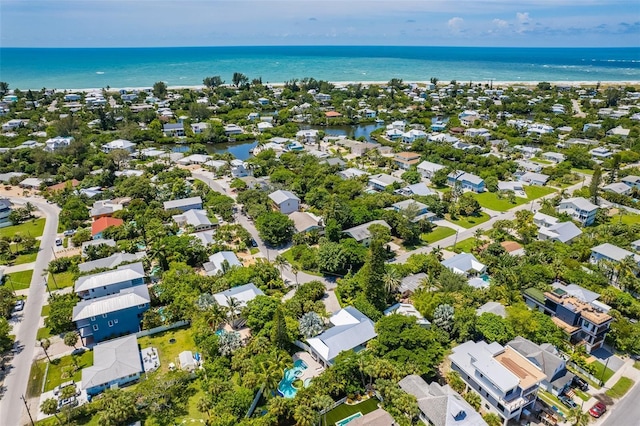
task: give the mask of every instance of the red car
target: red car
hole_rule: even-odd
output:
[[[606,406],[602,402],[598,402],[589,410],[589,414],[594,417],[597,418],[602,417],[600,416],[606,412]]]

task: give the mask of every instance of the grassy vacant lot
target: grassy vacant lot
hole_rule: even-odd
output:
[[[156,348],[159,353],[161,364],[160,371],[167,372],[169,363],[173,362],[178,365],[177,359],[179,354],[183,351],[188,350],[195,351],[195,345],[190,328],[179,328],[152,335],[153,336],[145,336],[138,339],[138,343],[142,349],[150,346]],[[170,339],[175,339],[175,343],[170,343]]]
[[[20,254],[15,258],[9,261],[8,262],[4,260],[0,261],[0,264],[7,264],[16,265],[35,262],[38,253],[38,249],[34,249],[33,251],[28,253]],[[15,252],[17,247],[16,244],[11,244],[11,250]]]
[[[592,375],[599,380],[601,380],[606,383],[613,375],[614,371],[607,367],[605,367],[605,365],[598,361],[595,361],[589,365],[591,365],[595,366],[595,371]],[[604,375],[603,373],[604,370]]]
[[[637,224],[640,223],[640,215],[626,214],[621,216],[619,220],[623,223],[629,225]],[[611,221],[615,223],[615,217],[613,217]]]
[[[337,422],[358,412],[360,412],[365,415],[377,409],[378,400],[374,398],[371,398],[356,405],[352,405],[342,404],[327,413],[324,420],[324,426],[333,426]]]
[[[460,241],[458,241],[455,246],[455,251],[453,246],[446,247],[448,248],[446,249],[450,251],[461,252],[465,252],[470,253],[472,250],[474,246],[476,239],[473,237]]]
[[[515,203],[511,203],[508,199],[508,197],[498,198],[498,193],[485,192],[477,194],[474,194],[474,197],[479,203],[483,207],[491,210],[503,212],[536,199],[555,192],[555,189],[548,187],[537,186],[533,185],[534,186],[525,186],[524,188],[527,198],[515,197]]]
[[[420,238],[423,241],[430,244],[455,234],[456,232],[455,230],[443,226],[439,226],[429,233],[422,234]]]
[[[445,218],[452,223],[467,229],[474,227],[489,220],[490,216],[484,212],[480,212],[478,216],[464,216],[458,215],[457,219],[454,220],[447,214]]]
[[[16,234],[28,235],[34,237],[38,237],[42,236],[45,224],[45,219],[41,218],[23,223],[18,225],[11,226],[3,228],[0,228],[0,237],[5,237],[3,236],[11,237]]]
[[[614,385],[612,388],[606,391],[606,395],[610,397],[618,399],[624,396],[634,384],[634,381],[626,377],[621,377]]]
[[[8,279],[8,285],[15,290],[20,290],[29,288],[32,280],[33,270],[28,270],[26,271],[21,271],[12,273],[7,275]]]
[[[74,285],[73,275],[72,272],[67,271],[67,272],[53,274],[49,274],[48,282],[49,288],[53,290],[56,289],[60,289],[72,286]]]

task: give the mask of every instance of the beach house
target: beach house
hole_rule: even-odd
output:
[[[313,338],[306,339],[309,347],[309,351],[312,357],[326,367],[332,365],[334,360],[341,352],[353,350],[355,353],[364,350],[367,342],[377,336],[374,328],[374,324],[369,318],[353,307],[349,306],[340,310],[330,317],[329,322],[333,326]]]
[[[122,139],[118,139],[102,145],[102,151],[106,153],[112,152],[117,149],[121,150],[125,150],[131,153],[135,152],[136,144],[130,141]]]
[[[112,269],[124,263],[129,263],[141,261],[147,253],[142,251],[135,253],[128,253],[124,252],[116,253],[108,257],[82,263],[78,264],[79,273],[87,273],[97,269]]]
[[[92,222],[91,227],[91,234],[93,239],[97,240],[102,239],[103,233],[107,228],[114,227],[121,227],[125,222],[121,219],[109,217],[102,217]]]
[[[143,371],[141,356],[136,335],[130,335],[98,344],[93,349],[93,365],[82,370],[82,389],[85,390],[88,396],[94,396],[108,389],[114,389],[128,385],[137,381]]]
[[[355,239],[355,240],[363,245],[368,247],[371,241],[371,233],[369,227],[373,225],[378,225],[386,227],[390,230],[392,228],[383,220],[375,220],[347,229],[342,232]]]
[[[215,226],[208,217],[207,211],[202,209],[191,209],[178,215],[173,215],[172,218],[175,223],[182,228],[188,228],[193,230],[193,232],[199,232],[208,230],[213,228]]]
[[[248,283],[248,284],[237,286],[221,292],[214,294],[213,297],[217,304],[228,309],[230,306],[230,301],[236,305],[237,313],[239,313],[242,308],[246,307],[247,303],[259,296],[265,295],[264,293],[252,283]]]
[[[223,273],[227,271],[233,267],[241,267],[242,265],[235,253],[231,251],[221,251],[209,256],[209,261],[204,263],[203,267],[208,275],[215,275],[219,273]]]
[[[185,136],[184,125],[183,123],[168,123],[163,125],[163,132],[166,137],[183,137]]]
[[[278,190],[269,194],[268,196],[275,206],[279,212],[285,214],[289,214],[299,210],[300,200],[296,195],[289,191],[283,190]]]
[[[140,331],[140,324],[143,314],[150,308],[150,296],[146,285],[137,285],[137,286],[124,289],[115,294],[81,301],[72,310],[72,320],[75,324],[84,343],[99,342],[115,337],[133,333]]]
[[[417,165],[420,161],[420,154],[413,152],[401,152],[395,154],[394,159],[394,164],[399,168],[403,170],[409,170],[413,166]]]
[[[174,210],[180,210],[184,212],[193,209],[202,209],[203,204],[200,195],[195,197],[185,198],[176,200],[166,201],[163,204],[165,211]]]
[[[467,386],[479,394],[484,408],[499,415],[503,419],[505,424],[510,420],[518,421],[524,410],[530,410],[535,403],[539,386],[546,377],[542,370],[514,349],[508,346],[503,346],[496,342],[491,343],[468,341],[453,348],[452,353],[448,358],[451,362],[451,369],[458,373]]]
[[[592,224],[595,220],[596,214],[599,207],[582,197],[574,197],[576,198],[562,199],[557,207],[558,213],[566,213],[573,219],[585,226]]]
[[[443,386],[436,382],[428,384],[419,375],[408,375],[401,380],[398,384],[401,389],[408,394],[413,395],[416,399],[419,411],[418,417],[425,425],[452,426],[487,426],[481,415],[461,396],[448,385]]]
[[[369,176],[368,183],[371,188],[377,191],[384,191],[388,187],[390,187],[395,184],[399,185],[403,183],[402,179],[400,179],[390,175],[381,173],[382,174],[377,174]]]
[[[0,228],[1,228],[13,225],[9,217],[12,210],[10,201],[7,199],[0,199]]]
[[[74,292],[83,300],[93,299],[117,293],[121,290],[132,287],[144,284],[145,274],[142,262],[140,262],[117,267],[117,269],[90,275],[81,276],[75,283]]]
[[[423,161],[417,165],[417,170],[424,178],[431,179],[436,172],[446,168],[445,166],[427,161]]]
[[[459,184],[463,190],[467,190],[478,193],[484,192],[485,188],[485,183],[483,179],[473,174],[458,170],[453,172],[448,175],[447,180],[447,184],[452,187]]]

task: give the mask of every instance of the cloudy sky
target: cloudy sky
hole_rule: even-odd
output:
[[[413,1],[363,0],[297,0],[291,1],[255,0],[179,0],[169,1],[147,0],[0,0],[0,46],[9,47],[225,46],[234,45],[394,45],[457,46],[538,46],[619,47],[640,46],[640,0],[417,0]]]

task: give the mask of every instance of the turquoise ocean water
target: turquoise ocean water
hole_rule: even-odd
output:
[[[162,80],[171,86],[201,85],[203,77],[219,75],[229,83],[234,72],[242,72],[251,79],[262,76],[263,82],[278,83],[295,78],[311,77],[332,81],[387,81],[393,78],[401,78],[407,81],[424,81],[436,76],[442,81],[456,80],[465,82],[512,81],[640,81],[640,48],[522,48],[342,46],[279,46],[275,47],[221,47],[48,49],[0,48],[0,81],[7,81],[12,88],[28,89],[55,88],[150,87],[154,82]]]

